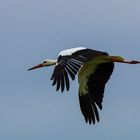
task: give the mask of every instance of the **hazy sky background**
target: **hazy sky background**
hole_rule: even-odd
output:
[[[49,80],[51,76],[53,68],[46,68],[30,72],[27,72],[26,70],[46,58],[57,58],[59,51],[69,48],[83,46],[94,49],[106,51],[113,55],[121,55],[126,58],[140,60],[140,0],[64,0],[1,0],[0,3],[0,74],[0,140],[57,140],[61,139],[70,140],[82,140],[89,139],[104,140],[102,139],[125,140],[140,139],[140,65],[136,65],[116,64],[114,72],[106,87],[103,105],[103,109],[100,113],[100,122],[95,125],[91,125],[86,124],[80,111],[77,91],[78,93],[78,86],[77,81],[71,82],[71,90],[67,93],[61,94],[60,92],[56,93],[55,88],[51,86],[51,81]]]

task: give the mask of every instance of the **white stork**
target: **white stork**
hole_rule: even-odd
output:
[[[51,78],[53,81],[52,86],[56,85],[57,92],[60,88],[61,89],[62,93],[66,87],[67,92],[68,91],[70,87],[69,77],[73,80],[74,80],[77,73],[78,73],[79,93],[79,100],[81,111],[84,117],[86,122],[95,124],[96,121],[99,122],[99,118],[98,107],[101,111],[102,107],[102,103],[104,94],[105,85],[109,79],[113,71],[114,67],[114,62],[117,62],[131,64],[136,64],[140,63],[140,61],[127,61],[123,58],[119,56],[109,56],[108,53],[90,49],[82,47],[77,47],[79,48],[74,48],[66,50],[60,52],[57,60],[54,60],[46,59],[40,64],[29,69],[27,70],[32,70],[37,68],[55,65],[54,71]]]

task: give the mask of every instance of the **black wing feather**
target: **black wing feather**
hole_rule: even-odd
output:
[[[68,91],[70,87],[69,80],[68,76],[67,71],[64,71],[65,78],[64,76],[65,80],[65,82],[67,91]]]
[[[61,92],[65,91],[64,90],[65,85],[64,76],[64,70],[62,70],[61,77]]]
[[[112,62],[108,62],[110,63],[103,63],[99,65],[98,66],[95,72],[91,75],[90,76],[88,82],[88,94],[81,96],[79,96],[80,106],[82,112],[85,118],[86,123],[87,122],[89,122],[90,125],[92,121],[93,125],[95,122],[95,117],[98,122],[99,120],[99,115],[97,107],[98,105],[99,109],[102,109],[102,104],[104,93],[105,85],[109,79],[112,73],[114,68],[114,63]]]
[[[76,79],[75,78],[75,75],[72,71],[68,66],[66,66],[66,70],[69,74],[72,80]]]

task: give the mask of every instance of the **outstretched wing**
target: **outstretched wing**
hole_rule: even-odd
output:
[[[84,48],[80,49],[82,50],[76,49],[75,50],[77,51],[75,51],[71,49],[70,51],[73,53],[69,53],[68,54],[69,50],[63,51],[59,56],[57,62],[56,67],[55,65],[54,71],[52,75],[51,80],[53,80],[53,81],[52,85],[56,85],[56,90],[59,90],[61,87],[61,91],[63,92],[66,86],[66,90],[68,91],[70,87],[69,76],[73,81],[75,78],[75,76],[81,67],[85,62],[87,62],[94,57],[101,54],[105,54],[105,55],[108,53],[93,50]]]
[[[113,62],[109,62],[107,63],[103,63],[98,65],[95,71],[89,76],[87,85],[88,87],[88,93],[83,95],[79,93],[79,97],[80,105],[81,110],[85,118],[85,121],[91,123],[89,124],[93,123],[94,125],[95,121],[95,120],[99,121],[99,115],[97,107],[98,105],[99,109],[102,109],[102,104],[104,93],[105,85],[109,79],[113,71],[114,67],[114,63]]]

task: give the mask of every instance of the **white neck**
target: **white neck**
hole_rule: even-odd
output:
[[[47,59],[47,63],[46,64],[47,66],[56,65],[57,61],[58,60]]]

